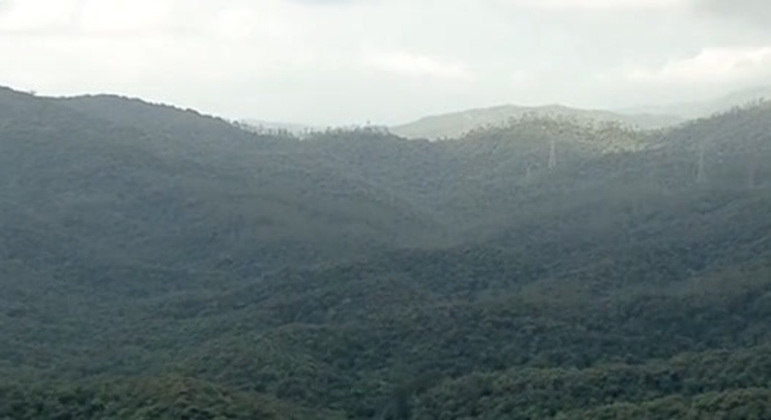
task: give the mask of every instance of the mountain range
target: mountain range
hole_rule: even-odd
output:
[[[0,97],[0,336],[0,418],[369,418],[392,419],[518,418],[767,418],[771,408],[771,105],[762,102],[655,130],[550,113],[525,115],[501,125],[492,123],[441,142],[408,139],[378,128],[330,129],[299,139],[288,132],[254,133],[228,121],[187,110],[117,96],[39,97],[2,87]]]
[[[732,92],[720,97],[711,100],[684,102],[667,105],[649,106],[645,106],[627,109],[621,111],[627,113],[633,113],[672,114],[677,115],[684,119],[691,119],[707,117],[713,114],[728,110],[734,107],[741,107],[753,102],[763,101],[771,99],[771,86],[760,86]]]
[[[672,127],[689,120],[706,117],[737,107],[771,98],[771,87],[755,87],[733,92],[711,100],[686,102],[663,105],[642,106],[612,110],[574,108],[562,105],[527,106],[509,105],[470,109],[461,111],[428,116],[407,123],[386,127],[389,131],[403,138],[436,140],[461,137],[471,131],[508,125],[522,118],[549,118],[563,119],[586,124],[621,124],[633,129],[646,130],[653,130]],[[242,127],[262,133],[284,132],[303,138],[313,132],[324,131],[323,127],[299,124],[270,122],[252,119],[243,119],[238,122]]]
[[[473,130],[506,125],[515,120],[525,117],[540,117],[566,119],[586,123],[613,123],[625,125],[635,129],[652,130],[674,126],[691,119],[707,117],[713,114],[760,100],[771,98],[771,87],[757,87],[731,93],[713,100],[654,106],[645,106],[615,110],[597,110],[574,108],[558,105],[528,107],[509,105],[468,110],[425,117],[409,123],[390,127],[391,132],[406,138],[426,138],[432,140],[459,137]]]
[[[505,105],[496,107],[468,110],[459,112],[426,117],[407,124],[396,126],[389,128],[393,133],[408,138],[426,138],[434,140],[444,138],[453,138],[461,136],[471,131],[488,127],[504,126],[514,120],[526,117],[559,118],[586,123],[592,122],[599,123],[618,123],[641,129],[655,129],[675,125],[685,120],[676,114],[656,113],[646,113],[630,114],[599,110],[591,110],[572,108],[560,105],[552,105],[536,107],[526,107],[511,105]]]

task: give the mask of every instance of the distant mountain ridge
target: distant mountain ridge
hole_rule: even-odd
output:
[[[511,120],[529,116],[553,118],[563,118],[583,122],[609,122],[618,123],[641,129],[655,129],[675,125],[684,121],[681,117],[674,115],[648,113],[630,114],[622,114],[609,111],[573,108],[561,105],[551,105],[535,107],[528,107],[512,105],[504,105],[495,107],[474,109],[451,113],[425,117],[411,123],[390,127],[391,132],[406,138],[426,138],[432,140],[444,138],[457,138],[473,130],[489,126],[502,126],[508,124]]]
[[[615,109],[598,109],[578,108],[557,104],[537,106],[523,106],[510,104],[472,109],[425,116],[410,122],[386,127],[391,133],[407,139],[423,139],[435,140],[461,137],[474,130],[492,127],[501,127],[509,124],[514,120],[527,117],[542,118],[558,118],[580,123],[617,123],[634,129],[651,130],[673,127],[689,120],[706,117],[735,107],[771,99],[771,86],[762,86],[732,92],[726,95],[707,101],[696,101],[659,105],[647,105]],[[259,133],[286,133],[299,137],[306,137],[324,130],[326,127],[294,123],[268,121],[257,119],[241,119],[235,123],[245,129]]]
[[[193,111],[110,95],[63,98],[41,97],[0,89],[0,419],[79,418],[301,419],[610,418],[771,418],[771,140],[771,102],[744,107],[658,131],[633,130],[622,124],[591,124],[565,117],[524,118],[503,126],[482,128],[448,141],[407,140],[375,127],[323,130],[301,141],[287,134],[259,134]]]
[[[447,138],[457,138],[471,131],[489,126],[496,127],[508,124],[511,120],[529,116],[534,117],[561,118],[584,123],[598,122],[617,123],[638,129],[657,129],[675,126],[690,119],[701,118],[739,106],[743,106],[761,100],[771,100],[771,86],[763,86],[736,91],[712,100],[687,102],[666,105],[644,106],[610,110],[574,108],[558,104],[531,107],[512,105],[505,105],[472,109],[424,117],[412,122],[390,127],[391,132],[406,138],[426,138],[432,140]]]
[[[728,110],[729,108],[744,106],[758,101],[767,100],[771,100],[771,85],[751,88],[735,91],[711,100],[684,102],[665,105],[657,105],[634,107],[619,110],[619,112],[633,114],[640,113],[667,114],[678,115],[685,119],[691,119],[707,117],[713,114]]]

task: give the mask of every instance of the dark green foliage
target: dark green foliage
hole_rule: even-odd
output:
[[[343,418],[333,412],[304,410],[280,402],[273,398],[254,394],[234,393],[210,383],[177,376],[141,379],[104,381],[80,386],[48,384],[44,387],[39,386],[3,385],[0,389],[0,418],[17,420],[46,418],[57,419],[108,418],[125,419],[188,419],[192,420],[229,419]]]
[[[731,112],[664,132],[636,132],[617,126],[527,117],[506,127],[474,131],[462,139],[441,142],[407,141],[375,129],[330,130],[302,141],[286,136],[259,136],[197,113],[114,97],[40,98],[0,89],[0,418],[609,418],[767,418],[771,365],[771,108],[765,105]],[[549,164],[552,143],[557,157]]]
[[[672,359],[658,360],[641,365],[616,364],[596,366],[584,369],[552,368],[548,369],[516,368],[504,372],[487,374],[474,374],[441,384],[420,398],[418,418],[435,418],[437,412],[448,418],[474,417],[474,413],[486,418],[543,418],[547,417],[570,418],[585,416],[583,410],[602,416],[640,410],[640,406],[653,412],[666,406],[665,401],[678,401],[677,412],[691,409],[704,410],[708,404],[717,407],[718,403],[706,404],[709,399],[717,400],[720,393],[732,393],[736,399],[744,398],[739,391],[746,389],[746,397],[750,399],[769,394],[766,387],[771,386],[771,370],[768,346],[733,352],[725,351],[685,354]],[[764,401],[761,408],[771,410],[771,402]],[[727,407],[715,410],[724,411]]]

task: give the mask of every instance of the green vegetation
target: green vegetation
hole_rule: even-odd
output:
[[[544,118],[570,119],[583,122],[592,122],[619,123],[644,129],[654,129],[672,126],[684,121],[679,115],[679,111],[669,110],[658,113],[616,113],[608,111],[579,109],[556,105],[552,105],[536,107],[523,107],[511,105],[504,105],[495,107],[469,110],[425,117],[413,122],[393,127],[391,130],[398,135],[408,138],[426,138],[431,139],[454,138],[484,127],[507,125],[511,119],[533,116]]]
[[[324,411],[301,410],[269,397],[254,394],[234,393],[207,382],[172,376],[168,377],[104,382],[79,386],[47,384],[43,386],[6,385],[0,389],[0,419],[39,418],[74,419],[83,418],[158,419],[233,419],[342,418],[341,414]]]
[[[442,142],[408,141],[377,129],[329,130],[301,141],[288,135],[265,136],[243,131],[227,122],[190,112],[107,95],[54,100],[0,89],[0,419],[67,418],[381,418],[769,418],[771,406],[771,107],[764,103],[661,131],[634,131],[619,125],[530,117]]]

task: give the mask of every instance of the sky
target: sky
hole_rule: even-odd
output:
[[[316,125],[399,124],[430,114],[503,104],[538,105],[558,103],[576,107],[612,109],[713,98],[735,90],[771,84],[771,0],[216,0],[0,0],[0,85],[50,95],[112,93],[189,108],[231,119],[245,118]]]

